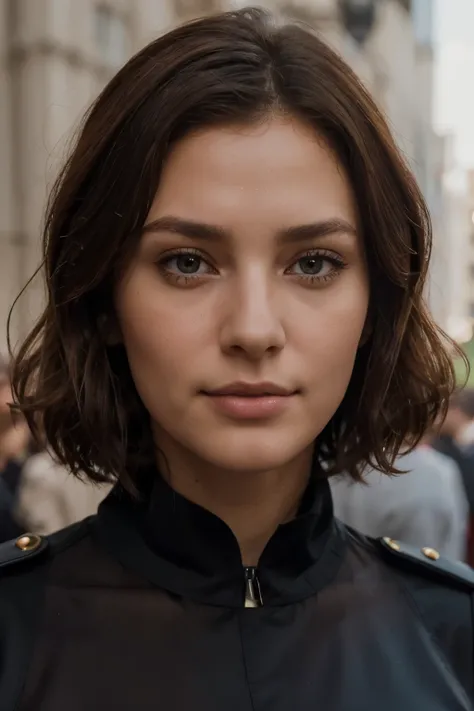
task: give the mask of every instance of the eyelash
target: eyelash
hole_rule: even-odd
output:
[[[295,274],[294,277],[306,284],[325,283],[331,281],[338,276],[347,265],[343,258],[338,254],[329,250],[319,249],[317,250],[310,250],[298,256],[291,266],[295,265],[302,260],[306,258],[320,258],[325,260],[331,264],[333,268],[330,274],[324,276]],[[198,282],[203,276],[207,276],[210,274],[200,275],[175,274],[165,266],[173,259],[182,256],[189,255],[196,256],[213,269],[206,257],[198,250],[191,248],[184,248],[174,250],[161,257],[157,264],[160,271],[165,278],[173,283],[186,286]]]
[[[331,272],[327,276],[311,275],[294,275],[305,283],[325,283],[331,281],[339,275],[343,269],[347,267],[347,264],[343,258],[338,254],[329,250],[319,249],[317,250],[310,250],[298,256],[298,257],[292,264],[292,266],[296,265],[300,260],[307,258],[316,258],[323,259],[331,264],[333,268]]]

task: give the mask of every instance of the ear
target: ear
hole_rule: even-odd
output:
[[[118,322],[114,315],[106,314],[101,314],[97,320],[97,328],[102,339],[106,346],[115,346],[122,343],[122,336]]]

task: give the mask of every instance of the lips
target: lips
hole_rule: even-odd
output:
[[[271,420],[283,414],[293,400],[293,396],[298,394],[298,390],[290,389],[270,382],[250,383],[236,382],[208,391],[203,392],[219,414],[232,420],[262,421]]]
[[[290,396],[296,394],[297,390],[287,388],[276,384],[267,382],[253,383],[236,382],[228,385],[207,391],[204,393],[211,396],[223,396],[246,397],[253,398],[274,396],[281,397]]]

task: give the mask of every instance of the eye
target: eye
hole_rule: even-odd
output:
[[[326,257],[315,255],[313,256],[306,256],[298,260],[294,265],[296,273],[312,276],[323,276],[333,268],[333,264]]]
[[[202,265],[202,261],[200,257],[192,254],[183,254],[170,258],[167,263],[167,267],[171,270],[179,272],[182,274],[189,275],[198,273]]]
[[[194,277],[201,276],[206,274],[213,273],[213,269],[203,258],[200,254],[188,250],[182,252],[170,254],[164,257],[159,264],[160,268],[165,272],[176,277]]]
[[[302,279],[312,281],[310,282],[323,281],[336,277],[341,270],[346,265],[341,257],[335,253],[331,252],[313,252],[304,255],[291,265],[287,272]]]

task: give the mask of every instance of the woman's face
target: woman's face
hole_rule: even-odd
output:
[[[367,315],[369,292],[366,266],[353,195],[345,173],[324,141],[298,120],[274,119],[263,125],[206,129],[180,141],[169,156],[138,250],[116,290],[116,307],[120,330],[138,392],[151,416],[156,444],[165,452],[180,450],[214,466],[245,471],[279,468],[307,450],[338,408],[348,386]]]

